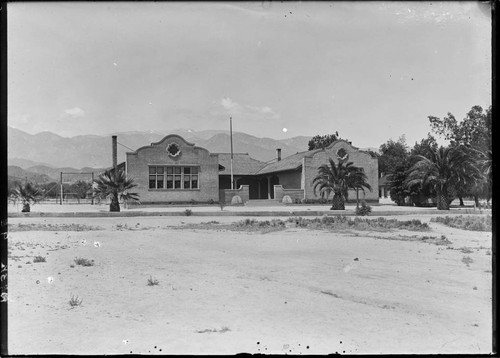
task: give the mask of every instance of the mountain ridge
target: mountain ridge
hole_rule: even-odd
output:
[[[35,134],[30,134],[18,129],[8,126],[8,164],[18,166],[25,169],[39,165],[57,168],[69,167],[74,168],[105,168],[111,166],[111,136],[85,135],[80,135],[72,137],[63,137],[48,131]],[[124,162],[126,157],[125,153],[159,141],[169,134],[177,134],[187,140],[214,153],[230,152],[230,138],[229,131],[221,130],[211,130],[197,131],[186,129],[176,129],[169,133],[157,131],[140,131],[116,132],[118,139],[118,162]],[[275,158],[277,148],[281,148],[283,157],[305,150],[310,137],[300,136],[284,139],[260,138],[241,132],[233,132],[233,151],[247,153],[255,159],[266,162]]]

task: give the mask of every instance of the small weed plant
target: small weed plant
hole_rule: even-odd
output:
[[[46,262],[46,258],[42,256],[36,256],[35,258],[34,256],[33,263],[35,263]]]
[[[151,275],[149,279],[148,277],[147,285],[150,286],[154,286],[159,285],[159,281],[156,279],[154,279]]]
[[[76,297],[72,295],[69,301],[69,304],[72,308],[77,307],[82,305],[83,299],[79,299],[77,295]]]
[[[474,261],[471,257],[467,256],[465,256],[462,258],[462,262],[468,267],[470,266],[468,265],[474,262]]]
[[[74,261],[76,265],[85,266],[94,266],[94,260],[90,260],[83,258],[78,257],[74,259]]]
[[[417,219],[402,221],[394,219],[386,219],[382,217],[375,219],[360,218],[356,217],[352,219],[345,216],[329,216],[325,215],[320,218],[308,219],[300,217],[291,217],[284,221],[280,219],[266,220],[260,221],[249,218],[228,224],[216,224],[213,222],[204,222],[200,224],[189,224],[182,227],[185,228],[208,229],[221,229],[233,231],[267,232],[283,230],[290,226],[312,229],[329,230],[335,231],[338,230],[357,230],[364,231],[368,230],[377,231],[395,230],[400,229],[412,231],[430,231],[428,224]]]
[[[185,215],[187,216],[191,216],[193,214],[192,210],[188,209],[187,208],[184,212]]]

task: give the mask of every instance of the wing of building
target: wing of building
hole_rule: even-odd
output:
[[[279,148],[275,160],[265,163],[250,157],[249,153],[234,153],[231,161],[231,153],[211,153],[205,149],[188,142],[178,135],[170,134],[159,141],[126,154],[126,173],[129,178],[133,178],[137,186],[136,191],[140,196],[141,204],[160,204],[182,202],[193,202],[202,203],[223,201],[229,203],[234,195],[239,195],[244,201],[258,199],[274,199],[279,201],[287,194],[295,201],[302,200],[319,200],[313,189],[313,179],[317,175],[319,166],[327,163],[330,157],[338,162],[339,158],[346,158],[356,166],[363,168],[368,178],[368,182],[374,190],[362,192],[359,197],[369,202],[378,202],[378,159],[373,157],[367,152],[360,150],[347,141],[338,140],[326,148],[300,152],[282,159]],[[231,191],[231,167],[235,186]],[[349,199],[355,199],[357,195],[353,192],[349,194]]]

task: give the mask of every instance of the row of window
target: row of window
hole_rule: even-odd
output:
[[[187,166],[182,167],[178,166],[149,166],[149,189],[182,189],[186,190],[199,189],[199,184],[198,177],[199,167]]]

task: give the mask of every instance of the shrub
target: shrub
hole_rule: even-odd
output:
[[[35,258],[34,256],[33,263],[46,262],[46,258],[42,256],[36,256]]]
[[[69,301],[70,306],[72,307],[76,307],[81,305],[83,301],[83,299],[78,299],[78,296],[76,297],[72,295]]]
[[[367,205],[366,202],[363,201],[361,205],[361,206],[356,208],[356,215],[365,216],[369,214],[372,210],[371,206]]]
[[[94,266],[94,260],[89,260],[84,258],[80,258],[78,257],[74,259],[74,261],[76,265],[87,266]]]
[[[444,224],[444,225],[465,230],[476,231],[492,231],[492,215],[482,216],[466,216],[458,215],[460,216],[448,217],[450,216],[431,218],[431,222],[435,222]]]
[[[193,210],[187,209],[184,211],[184,214],[187,216],[191,216],[193,212],[191,211]]]
[[[471,257],[467,256],[465,256],[462,258],[462,262],[466,264],[466,266],[470,267],[469,266],[469,264],[474,262],[474,261]]]
[[[147,284],[149,285],[147,286],[152,286],[159,285],[159,281],[155,279],[154,280],[152,276],[150,276],[150,279],[149,277]]]

